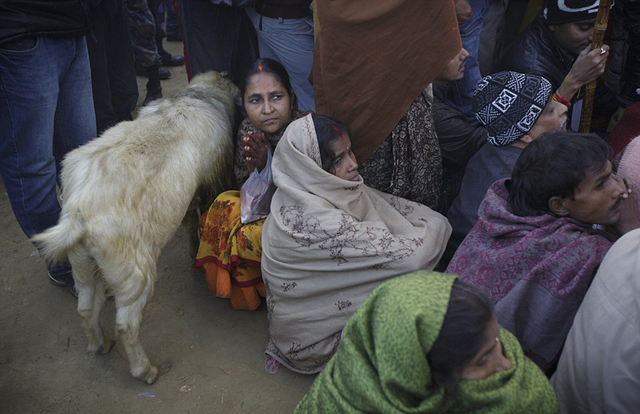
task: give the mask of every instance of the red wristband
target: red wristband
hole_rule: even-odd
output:
[[[571,108],[571,103],[565,96],[561,96],[556,92],[554,92],[553,96],[553,100],[560,103],[564,105],[569,109]]]

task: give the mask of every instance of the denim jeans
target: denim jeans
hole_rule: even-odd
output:
[[[476,88],[478,82],[481,78],[478,60],[478,54],[480,35],[483,27],[484,19],[489,9],[489,0],[469,0],[472,11],[470,19],[459,27],[463,46],[468,51],[469,55],[466,61],[466,66],[464,78],[458,81],[452,82],[448,99],[448,103],[453,107],[464,113],[472,126],[478,125],[473,108],[473,94]]]
[[[57,223],[60,209],[56,191],[62,159],[66,153],[92,139],[96,133],[96,128],[89,61],[84,37],[66,38],[54,38],[40,37],[21,40],[0,47],[0,173],[16,218],[24,233],[29,237],[41,232]]]
[[[260,57],[273,59],[281,63],[288,72],[293,88],[298,100],[298,108],[303,111],[315,111],[314,93],[313,87],[309,81],[313,60],[314,46],[313,20],[310,16],[298,19],[287,19],[262,17],[262,31],[259,26],[261,16],[252,8],[246,8],[247,14],[251,20],[257,33]]]

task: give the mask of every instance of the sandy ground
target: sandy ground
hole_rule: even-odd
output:
[[[55,287],[48,282],[45,265],[19,227],[11,210],[4,187],[0,186],[0,399],[0,413],[241,413],[289,413],[308,389],[315,377],[293,373],[283,368],[273,376],[264,370],[264,349],[267,342],[267,319],[264,305],[254,312],[233,311],[226,300],[213,298],[207,290],[203,275],[191,267],[185,230],[180,228],[162,252],[158,265],[159,278],[154,297],[147,307],[141,331],[141,338],[151,361],[157,365],[170,360],[173,367],[150,386],[130,376],[126,356],[120,343],[108,354],[100,357],[86,352],[86,342],[76,310],[76,299],[64,288]],[[162,82],[165,95],[187,84],[184,67],[172,68],[172,79]],[[114,304],[109,301],[102,318],[105,331],[114,339]],[[181,53],[181,43],[167,43],[166,47],[172,54]],[[146,78],[139,78],[140,102],[144,99]]]

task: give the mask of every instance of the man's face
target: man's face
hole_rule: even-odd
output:
[[[595,224],[612,225],[617,223],[620,217],[620,207],[623,200],[622,196],[626,193],[626,187],[624,183],[611,172],[611,164],[608,160],[604,169],[596,172],[590,170],[583,181],[577,187],[573,198],[568,197],[561,200],[568,213],[568,216],[585,223]]]
[[[551,99],[540,116],[532,127],[528,134],[531,138],[536,139],[543,134],[550,131],[566,130],[567,116],[567,107],[564,105],[552,99]]]
[[[590,45],[592,40],[595,21],[595,19],[587,20],[557,25],[550,25],[549,28],[552,32],[556,40],[562,48],[573,53],[578,54],[588,46]]]

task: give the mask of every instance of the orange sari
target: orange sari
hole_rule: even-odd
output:
[[[233,309],[255,310],[261,303],[260,296],[265,297],[265,290],[261,274],[261,238],[264,219],[243,225],[240,219],[240,202],[239,191],[227,191],[218,196],[206,214],[202,216],[200,226],[201,234],[199,248],[194,265],[197,269],[206,274],[208,288],[215,297],[229,298]]]

